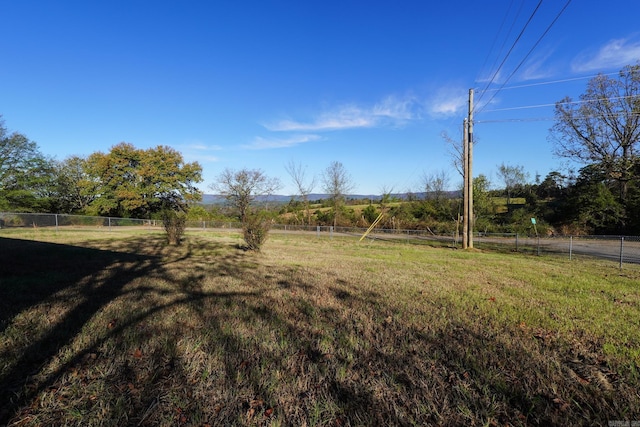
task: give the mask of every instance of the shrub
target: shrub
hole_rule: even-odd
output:
[[[183,212],[177,212],[173,210],[167,209],[162,212],[162,219],[164,228],[167,235],[168,243],[171,245],[180,245],[185,230],[186,216]]]
[[[251,214],[246,217],[245,223],[243,225],[243,234],[247,250],[250,250],[259,252],[262,246],[267,239],[269,230],[270,230],[271,221],[258,214]]]

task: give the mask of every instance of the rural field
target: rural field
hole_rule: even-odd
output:
[[[615,263],[590,259],[460,250],[399,242],[360,242],[353,238],[322,238],[293,234],[272,234],[260,253],[242,251],[240,234],[209,232],[187,233],[182,247],[167,246],[163,232],[56,231],[43,229],[0,230],[0,425],[17,426],[67,425],[88,426],[392,426],[401,425],[468,426],[605,425],[640,419],[640,265],[628,265],[621,271]]]

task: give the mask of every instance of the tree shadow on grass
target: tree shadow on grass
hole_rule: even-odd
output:
[[[56,392],[74,382],[88,391],[70,391],[79,395],[77,406],[65,403],[67,418],[73,407],[81,419],[54,418],[52,424],[86,424],[90,419],[113,425],[269,425],[272,420],[283,425],[484,425],[591,425],[638,414],[637,400],[625,409],[622,397],[600,392],[596,385],[583,386],[565,375],[570,371],[557,368],[559,345],[538,346],[535,336],[517,336],[480,320],[470,323],[452,308],[426,301],[411,308],[427,312],[442,310],[448,320],[437,325],[419,325],[408,320],[409,314],[368,287],[361,288],[336,274],[320,280],[307,268],[262,265],[251,256],[210,240],[190,240],[184,250],[167,254],[162,244],[142,239],[127,242],[128,253],[59,246],[32,246],[32,242],[12,242],[17,246],[2,256],[20,258],[37,249],[43,253],[50,249],[65,255],[59,260],[65,273],[30,297],[2,289],[14,306],[1,318],[9,325],[20,313],[51,303],[69,293],[77,297],[59,322],[21,349],[19,356],[2,377],[0,425],[8,420],[28,420],[30,410],[38,414],[38,396],[67,394]],[[112,326],[104,324],[101,333],[50,370],[32,377],[83,333],[82,329],[118,298],[131,313],[119,314]],[[16,264],[7,283],[27,283],[30,276],[36,282],[47,268],[32,272],[28,264]],[[90,260],[84,268],[71,255],[74,251]]]
[[[0,372],[0,425],[7,423],[21,408],[29,404],[37,395],[53,385],[71,367],[83,361],[100,344],[169,306],[187,303],[195,299],[216,296],[225,298],[224,294],[206,295],[193,287],[202,277],[194,274],[177,284],[177,291],[185,294],[174,301],[156,306],[151,305],[131,314],[116,324],[108,325],[109,331],[102,337],[94,337],[91,345],[73,354],[62,355],[58,353],[81,336],[83,329],[94,316],[118,298],[127,297],[135,298],[159,292],[152,287],[130,287],[131,281],[149,276],[168,281],[175,279],[166,274],[166,263],[175,263],[190,256],[189,250],[168,261],[161,253],[165,245],[158,239],[128,239],[125,251],[104,249],[16,239],[0,238],[0,332],[4,333],[0,346],[0,360],[4,369]],[[232,256],[218,258],[220,275],[238,275],[240,263]],[[21,322],[35,322],[35,328],[26,328]],[[52,369],[46,369],[55,359],[60,359]],[[208,242],[208,250],[215,250],[215,244]],[[32,314],[25,314],[31,312],[39,313],[35,320]],[[122,248],[122,242],[111,245]],[[25,331],[32,336],[24,336]]]
[[[0,241],[1,276],[0,283],[0,301],[2,301],[1,328],[6,333],[14,320],[18,322],[21,314],[40,307],[41,316],[47,318],[30,320],[43,324],[49,323],[54,326],[28,331],[34,334],[15,349],[3,349],[2,359],[8,360],[9,367],[2,372],[0,396],[0,422],[10,417],[19,406],[55,381],[60,373],[54,373],[24,395],[20,393],[28,379],[54,358],[59,351],[73,340],[92,316],[121,294],[124,286],[134,277],[157,268],[158,260],[155,256],[126,253],[60,244],[3,238]]]
[[[239,331],[227,331],[224,335],[229,351],[225,360],[227,388],[244,390],[245,404],[241,406],[242,399],[225,401],[223,412],[255,416],[250,400],[261,402],[263,412],[272,405],[280,405],[281,420],[287,425],[601,425],[612,419],[624,419],[640,415],[638,398],[630,399],[635,389],[622,381],[614,387],[603,375],[610,371],[598,364],[597,357],[575,343],[543,341],[532,332],[515,325],[513,330],[503,330],[486,318],[472,319],[452,308],[446,325],[422,325],[406,322],[406,312],[395,318],[398,308],[374,292],[347,287],[348,283],[337,280],[335,286],[324,286],[309,278],[300,280],[289,280],[286,289],[293,293],[287,310],[268,294],[246,300],[244,311],[252,313],[250,322],[278,331],[281,339],[296,351],[284,354],[271,340],[244,344]],[[581,377],[566,363],[567,359],[579,360],[584,372],[590,370],[598,375]],[[287,401],[273,383],[284,389],[295,386],[298,393]],[[223,332],[224,326],[214,317],[209,317],[208,326]],[[235,353],[244,350],[247,355],[246,364],[239,364]],[[294,384],[282,384],[282,372],[290,378],[295,378]],[[234,379],[239,371],[242,375],[241,382]]]
[[[87,283],[91,285],[90,277],[113,264],[125,261],[138,260],[132,255],[59,244],[16,239],[0,238],[0,331],[4,331],[13,317],[17,314],[47,300],[58,293],[73,286],[83,279],[88,279]]]

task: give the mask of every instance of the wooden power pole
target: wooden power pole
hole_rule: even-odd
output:
[[[473,103],[474,91],[470,88],[469,95],[468,117],[464,120],[463,139],[463,173],[464,177],[463,194],[463,249],[473,248],[473,230],[474,226],[473,203],[473,177],[472,173],[473,143]]]
[[[469,206],[468,201],[469,197],[468,174],[469,165],[468,160],[469,160],[468,151],[468,122],[466,117],[463,122],[463,169],[463,225],[462,248],[467,250],[468,246],[468,229],[469,224],[468,220],[469,216]]]
[[[473,161],[473,114],[474,90],[470,88],[469,93],[468,122],[468,135],[467,139],[468,147],[468,192],[468,205],[469,203],[468,214],[468,247],[473,248],[474,213],[473,204],[473,175],[472,171]]]

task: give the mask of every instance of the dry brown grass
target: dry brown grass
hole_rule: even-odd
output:
[[[0,425],[327,425],[605,425],[609,420],[640,420],[639,374],[640,269],[630,267],[621,275],[613,265],[524,256],[460,251],[378,242],[359,244],[352,240],[323,240],[308,236],[272,235],[261,254],[241,251],[239,235],[189,234],[181,247],[167,246],[163,234],[87,233],[43,233],[12,235],[32,240],[0,238],[0,331]]]

